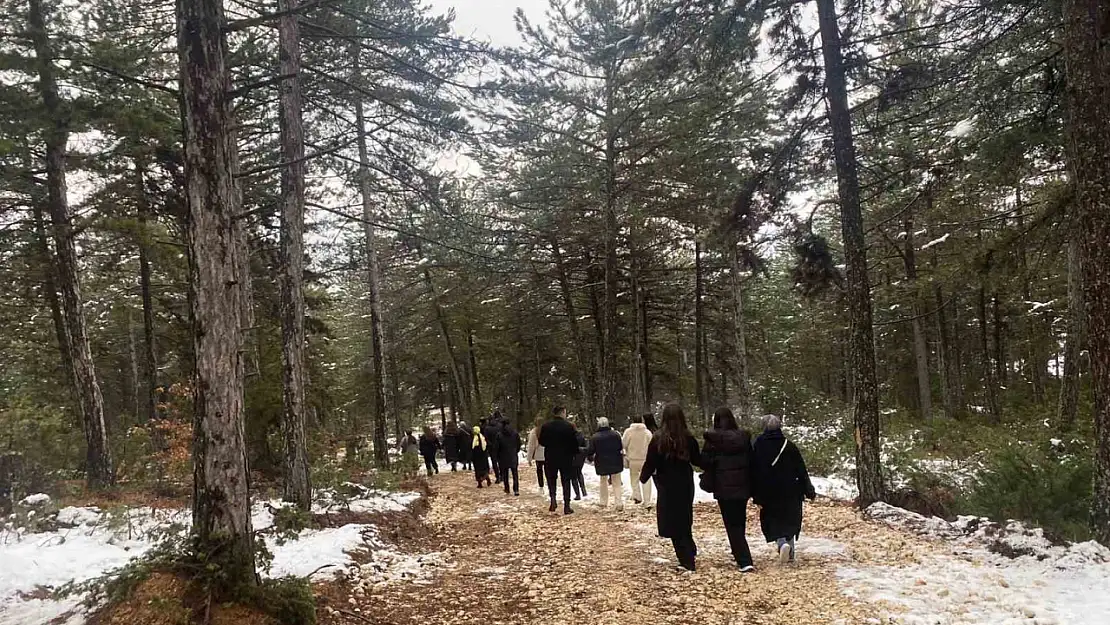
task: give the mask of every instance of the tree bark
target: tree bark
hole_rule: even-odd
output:
[[[468,359],[474,399],[475,404],[479,410],[484,410],[486,407],[482,397],[476,354],[473,329],[469,324],[467,327],[467,337]]]
[[[195,366],[194,401],[194,458],[193,533],[197,548],[220,566],[222,579],[228,588],[257,584],[249,494],[249,474],[244,431],[243,298],[249,276],[244,275],[244,240],[240,218],[240,196],[235,181],[237,149],[232,132],[235,123],[229,94],[230,80],[226,60],[226,43],[221,29],[225,22],[221,0],[180,0],[177,6],[177,33],[181,80],[186,188],[188,203],[187,241],[190,254],[190,288]]]
[[[47,175],[47,205],[52,219],[58,284],[68,345],[66,350],[71,355],[73,380],[82,417],[86,442],[86,478],[90,488],[98,490],[114,484],[114,472],[105,419],[103,399],[92,357],[83,306],[74,231],[67,196],[67,152],[69,112],[65,110],[59,93],[54,64],[54,53],[47,29],[42,0],[28,0],[28,26],[35,53],[39,92],[49,124],[44,130],[45,160]]]
[[[139,231],[138,244],[140,289],[143,318],[143,365],[145,376],[145,386],[144,411],[146,420],[151,423],[158,418],[158,368],[155,333],[152,288],[152,270],[150,260],[150,245],[151,237],[150,226],[151,208],[145,185],[145,163],[136,161],[136,185]]]
[[[643,345],[644,337],[640,328],[636,327],[632,332],[634,339],[631,368],[631,376],[634,411],[638,414],[645,412],[649,409],[649,401],[647,395],[647,382],[645,378],[645,370],[643,360]],[[642,307],[642,293],[638,262],[634,253],[633,268],[631,278],[631,288],[633,303],[633,310],[638,322]]]
[[[1058,405],[1057,421],[1061,430],[1068,431],[1073,429],[1077,418],[1080,376],[1079,358],[1084,344],[1085,308],[1083,292],[1081,239],[1082,233],[1073,225],[1069,228],[1071,232],[1067,246],[1068,270],[1068,311],[1063,359],[1063,367]]]
[[[909,282],[913,305],[912,309],[913,317],[911,322],[914,345],[914,351],[918,392],[918,407],[922,418],[928,420],[932,418],[932,393],[928,359],[928,342],[924,325],[925,306],[922,305],[917,279],[916,253],[913,233],[914,229],[913,213],[909,212],[904,225],[906,236],[903,256],[907,281]]]
[[[978,311],[980,335],[980,349],[982,353],[982,359],[988,414],[991,421],[995,423],[1000,421],[999,407],[997,397],[995,369],[992,365],[991,353],[989,349],[986,294],[985,288],[981,284],[978,294]]]
[[[579,327],[577,314],[570,288],[569,278],[562,253],[557,239],[552,238],[551,243],[554,262],[564,306],[564,311],[567,318],[571,333],[571,338],[574,344],[574,353],[577,361],[578,387],[580,398],[580,412],[584,411],[589,415],[597,414],[594,402],[595,394],[590,382],[593,377],[593,368],[590,364],[589,355]]]
[[[381,469],[389,465],[388,446],[385,435],[389,409],[385,397],[385,352],[381,293],[382,275],[376,244],[376,237],[373,216],[371,177],[363,101],[360,92],[353,96],[356,119],[359,160],[358,179],[362,208],[363,231],[367,258],[368,283],[371,313],[371,347],[374,379],[373,398],[374,411],[373,442],[376,465]],[[360,48],[353,44],[351,54],[354,62],[353,83],[361,84]]]
[[[63,371],[66,377],[66,384],[72,388],[75,381],[71,348],[72,340],[66,325],[57,289],[57,262],[50,248],[50,236],[47,232],[42,207],[43,203],[36,193],[31,202],[37,248],[42,276],[42,287],[51,312],[51,316],[59,351]]]
[[[743,288],[744,290],[744,280],[740,261],[738,244],[731,244],[729,251],[730,271],[732,296],[732,319],[735,356],[733,364],[736,404],[742,417],[747,418],[753,417],[748,367]],[[727,400],[727,389],[723,397]]]
[[[601,363],[601,415],[594,414],[589,421],[591,432],[597,416],[603,416],[612,421],[616,415],[617,339],[618,252],[619,224],[617,198],[617,158],[616,131],[614,119],[615,97],[615,67],[610,67],[606,69],[604,125],[605,129],[605,159],[606,175],[604,187],[605,198],[604,211],[604,249],[605,253],[604,272],[603,324],[604,346]]]
[[[455,388],[455,392],[463,402],[464,410],[464,418],[468,418],[474,415],[473,408],[469,403],[465,401],[466,395],[465,391],[466,383],[459,368],[454,343],[451,338],[448,325],[439,294],[435,287],[429,271],[426,267],[423,271],[424,280],[432,300],[435,317],[437,321],[450,371]]]
[[[283,498],[304,511],[311,509],[311,492],[305,428],[305,306],[303,286],[304,266],[304,240],[305,180],[303,106],[301,89],[299,16],[295,12],[301,0],[279,0],[278,11],[287,11],[279,20],[279,74],[285,77],[279,86],[279,117],[281,156],[285,164],[281,172],[280,254],[281,264],[281,297],[283,396],[282,428],[284,444],[284,481]]]
[[[695,257],[695,283],[694,306],[695,344],[695,397],[698,405],[699,423],[703,424],[708,428],[708,399],[706,395],[706,375],[703,368],[704,356],[703,284],[702,253],[698,230],[695,229]]]
[[[437,381],[438,400],[440,413],[441,413],[441,423],[442,431],[446,433],[447,421],[442,377],[443,373],[437,369],[436,375]],[[398,437],[401,435],[398,432]]]
[[[958,377],[955,368],[955,360],[946,311],[948,307],[944,300],[941,286],[937,284],[934,288],[937,311],[937,325],[939,341],[937,352],[937,367],[942,379],[941,385],[945,414],[948,419],[957,419],[962,417],[963,410],[959,403]]]
[[[856,158],[835,0],[817,0],[817,5],[826,78],[826,87],[837,174],[845,254],[851,338],[851,363],[855,381],[853,393],[859,506],[864,507],[882,499],[884,488],[881,472],[878,394],[869,278],[867,270],[866,248]]]
[[[1106,544],[1110,544],[1110,273],[1106,269],[1110,264],[1110,45],[1106,45],[1110,30],[1110,0],[1064,0],[1063,5],[1064,35],[1064,54],[1067,77],[1065,89],[1067,153],[1081,238],[1084,295],[1086,302],[1087,339],[1094,395],[1095,467],[1092,525],[1096,538]]]
[[[1003,386],[1007,385],[1008,378],[1008,372],[1006,352],[1004,338],[1003,315],[1002,310],[1003,306],[996,292],[991,295],[994,360],[997,380]],[[1038,402],[1043,402],[1043,388]]]

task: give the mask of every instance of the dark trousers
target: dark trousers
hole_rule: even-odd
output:
[[[430,456],[424,456],[424,461],[427,472],[429,476],[434,473],[438,474],[438,464],[436,459],[434,455]]]
[[[697,552],[697,547],[692,534],[684,534],[686,535],[670,538],[680,566],[691,571],[695,570],[695,563]]]
[[[557,498],[557,484],[561,482],[563,493],[563,500],[565,505],[569,506],[572,477],[571,476],[573,469],[572,467],[552,465],[551,463],[545,463],[545,471],[550,498],[554,502]]]
[[[500,481],[501,477],[501,469],[499,461],[491,455],[490,461],[490,465],[496,481]]]
[[[512,492],[517,493],[519,492],[519,485],[518,466],[514,465],[510,466],[505,463],[501,463],[500,467],[501,473],[500,479],[504,486],[505,493],[510,493],[509,482],[509,478],[510,472],[512,477]]]
[[[575,467],[571,472],[571,480],[576,498],[586,497],[587,493],[585,483],[582,467]]]
[[[545,484],[545,461],[535,461],[535,464],[538,481],[539,488],[543,489]]]
[[[742,567],[752,565],[753,561],[749,546],[746,539],[746,514],[748,499],[728,499],[726,500],[717,500],[733,555],[738,565]]]

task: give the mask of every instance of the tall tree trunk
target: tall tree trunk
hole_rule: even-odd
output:
[[[44,130],[45,160],[47,175],[47,204],[53,224],[58,285],[67,337],[71,343],[66,348],[72,358],[73,381],[82,417],[86,442],[86,478],[90,488],[99,489],[114,484],[114,471],[105,421],[103,399],[92,357],[80,289],[80,279],[74,233],[68,204],[66,168],[69,114],[63,108],[55,75],[54,54],[47,30],[42,0],[28,0],[28,26],[35,53],[35,63],[38,75],[38,89],[49,124]]]
[[[580,400],[579,412],[585,412],[592,415],[597,413],[594,399],[596,395],[590,381],[594,378],[594,369],[591,365],[588,350],[579,327],[576,309],[572,297],[569,279],[561,249],[557,239],[551,238],[551,246],[564,307],[564,311],[568,321],[574,346],[574,352],[576,359]]]
[[[1095,402],[1094,413],[1096,449],[1092,525],[1096,538],[1110,545],[1110,272],[1105,271],[1110,265],[1110,46],[1107,41],[1110,18],[1110,0],[1065,0],[1063,4],[1064,32],[1064,55],[1067,75],[1065,97],[1067,109],[1067,152],[1082,243],[1083,290],[1086,303],[1087,340]]]
[[[437,369],[436,375],[437,379],[437,387],[439,408],[441,416],[441,423],[442,431],[446,433],[447,421],[442,377],[444,373]]]
[[[702,254],[699,232],[695,228],[695,283],[694,306],[695,344],[695,395],[698,407],[700,424],[707,424],[708,418],[708,399],[706,395],[706,373],[703,367],[704,357],[703,281]]]
[[[881,473],[878,395],[869,277],[867,270],[866,248],[856,158],[835,0],[817,0],[817,4],[825,69],[829,115],[837,173],[846,266],[851,338],[851,362],[854,375],[854,412],[859,506],[865,507],[882,498],[884,487]]]
[[[354,102],[359,160],[358,179],[362,208],[363,233],[367,258],[371,316],[371,347],[374,379],[373,398],[374,411],[373,440],[375,462],[378,467],[387,467],[389,463],[388,446],[385,435],[389,412],[385,396],[385,353],[381,291],[382,279],[381,267],[377,250],[373,213],[373,203],[368,145],[367,144],[363,97],[360,93],[354,93]],[[354,68],[353,83],[358,84],[362,83],[360,49],[357,44],[352,46],[351,52]]]
[[[467,343],[469,367],[475,405],[478,410],[485,410],[486,407],[482,397],[476,354],[473,329],[468,323],[467,330]]]
[[[643,360],[643,342],[644,338],[639,327],[635,327],[633,331],[634,342],[630,372],[634,411],[639,414],[648,410],[647,385]],[[631,290],[633,302],[633,311],[638,322],[641,313],[642,303],[642,291],[640,283],[639,262],[635,254],[633,254],[633,267],[631,277]]]
[[[994,359],[997,379],[1001,385],[1006,386],[1008,379],[1008,371],[1005,344],[1005,336],[1002,310],[1003,306],[998,296],[995,292],[991,298]],[[1043,402],[1043,394],[1038,401]]]
[[[133,418],[136,423],[142,419],[142,386],[137,348],[135,341],[135,334],[133,310],[129,309],[127,321],[128,357],[131,373],[131,386]]]
[[[304,361],[305,331],[305,305],[303,288],[304,256],[305,161],[300,64],[298,0],[278,0],[278,10],[286,12],[279,21],[279,73],[283,78],[279,84],[279,122],[282,161],[281,186],[282,203],[280,225],[281,297],[283,396],[284,481],[283,498],[305,511],[311,509],[311,492],[305,430],[305,365]]]
[[[955,369],[955,362],[946,311],[948,307],[944,300],[941,286],[937,284],[934,288],[937,313],[937,326],[939,341],[937,352],[937,367],[942,379],[941,387],[945,412],[945,416],[950,419],[956,419],[962,416],[962,408],[958,403],[959,391],[957,387],[958,379]]]
[[[914,221],[911,207],[904,225],[906,236],[903,256],[907,281],[909,282],[913,304],[911,325],[914,342],[914,350],[918,391],[918,405],[921,416],[927,420],[932,418],[932,393],[928,359],[928,341],[925,330],[924,321],[925,312],[917,280],[916,252],[914,238]]]
[[[178,45],[181,79],[186,187],[188,206],[187,238],[190,255],[191,303],[195,365],[193,533],[197,548],[220,566],[221,577],[227,588],[257,584],[249,494],[249,474],[244,431],[243,297],[249,277],[243,274],[245,253],[240,218],[240,197],[235,181],[236,163],[229,75],[225,57],[224,14],[221,0],[192,0],[177,3]]]
[[[1064,360],[1058,404],[1057,423],[1061,430],[1070,431],[1075,425],[1078,408],[1080,373],[1079,357],[1085,342],[1084,331],[1085,321],[1082,270],[1081,234],[1073,223],[1069,228],[1070,234],[1067,246],[1068,270],[1068,312],[1063,356]]]
[[[735,352],[733,366],[736,404],[742,417],[747,418],[752,417],[752,402],[749,379],[745,324],[744,301],[743,291],[744,283],[738,245],[734,244],[729,246],[729,253],[732,299],[732,332]],[[727,390],[722,398],[727,399]]]
[[[72,387],[75,381],[71,348],[72,342],[58,295],[57,286],[57,264],[54,254],[50,248],[50,236],[47,232],[43,212],[43,204],[40,197],[32,197],[32,212],[40,270],[42,274],[42,288],[49,306],[62,366],[68,385]]]
[[[142,305],[143,327],[143,362],[145,390],[143,410],[145,419],[150,423],[158,418],[158,363],[157,359],[152,289],[152,270],[150,260],[150,243],[152,236],[150,227],[151,207],[145,186],[145,163],[137,159],[135,176],[139,233],[138,244],[140,290]]]
[[[429,271],[426,267],[423,271],[424,280],[432,299],[435,316],[443,343],[445,354],[455,388],[464,407],[464,418],[471,417],[477,418],[472,406],[466,401],[467,395],[465,391],[467,386],[459,367],[455,348],[450,333],[446,317],[439,294],[435,287]]]
[[[980,349],[982,353],[982,362],[986,393],[988,414],[991,421],[996,423],[1000,421],[1000,417],[997,396],[995,370],[992,364],[991,354],[988,341],[987,300],[985,288],[981,285],[978,292],[978,311],[980,335]]]
[[[605,107],[603,125],[606,133],[604,150],[606,173],[604,188],[605,197],[604,212],[604,278],[603,321],[604,347],[601,365],[601,414],[591,414],[589,429],[593,431],[596,418],[600,415],[612,420],[616,417],[617,373],[618,326],[617,305],[619,268],[618,253],[619,225],[617,199],[617,158],[615,108],[616,70],[612,65],[606,69],[605,90]]]
[[[641,285],[641,290],[639,320],[639,330],[641,335],[640,348],[640,360],[642,368],[642,376],[644,387],[644,396],[647,402],[644,408],[644,413],[651,412],[653,398],[652,377],[650,356],[649,327],[649,317],[648,306],[649,292]]]

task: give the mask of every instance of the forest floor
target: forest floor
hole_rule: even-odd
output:
[[[758,624],[936,623],[1049,624],[1110,622],[1110,605],[1092,596],[1110,596],[1110,568],[1102,552],[1078,567],[1062,567],[1045,557],[1002,557],[985,548],[910,530],[937,529],[920,517],[899,511],[885,521],[867,518],[847,504],[822,498],[808,507],[796,565],[780,566],[760,536],[754,510],[750,510],[749,532],[757,573],[741,574],[733,563],[716,505],[706,502],[696,504],[695,537],[700,549],[697,573],[678,571],[669,542],[656,537],[654,511],[629,503],[623,512],[599,509],[593,495],[575,505],[576,514],[549,513],[530,468],[520,467],[526,476],[520,497],[507,496],[500,487],[476,489],[471,473],[445,473],[430,479],[434,493],[421,536],[409,535],[407,547],[427,554],[426,567],[403,582],[333,582],[320,589],[324,596],[321,625],[445,623],[495,625],[523,623],[584,623],[633,625],[641,623]],[[597,477],[587,476],[587,485],[596,491]]]

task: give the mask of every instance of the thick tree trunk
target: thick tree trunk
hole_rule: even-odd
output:
[[[817,0],[817,4],[826,77],[826,88],[837,173],[847,274],[847,294],[849,306],[851,341],[851,363],[854,376],[854,412],[859,506],[865,507],[882,498],[884,489],[881,471],[878,395],[869,277],[867,270],[866,248],[856,159],[835,0]]]
[[[649,406],[647,394],[647,383],[644,376],[645,372],[643,360],[643,344],[644,338],[638,326],[632,332],[634,341],[630,374],[632,392],[633,410],[638,414],[647,411]],[[631,290],[634,314],[639,321],[642,305],[642,291],[640,283],[639,266],[634,253],[633,269],[631,276]]]
[[[373,217],[373,205],[371,177],[364,110],[362,95],[357,92],[354,96],[354,103],[358,136],[359,169],[358,174],[362,208],[363,228],[367,258],[371,316],[371,346],[374,382],[373,387],[374,422],[373,427],[373,441],[375,460],[378,467],[387,467],[389,463],[388,446],[385,433],[389,414],[385,396],[385,352],[381,293],[382,275],[376,244],[376,236]],[[354,63],[353,83],[361,84],[360,50],[356,44],[351,52]]]
[[[180,63],[188,219],[187,236],[190,255],[190,289],[195,364],[193,533],[197,549],[218,564],[227,588],[257,584],[249,494],[249,474],[244,431],[243,296],[249,277],[243,274],[244,239],[241,232],[239,192],[236,186],[236,146],[232,133],[234,122],[229,94],[230,82],[226,59],[226,43],[221,29],[225,22],[221,0],[181,0],[177,5],[179,59]]]
[[[444,393],[443,386],[442,373],[437,369],[437,387],[439,408],[441,416],[441,423],[442,431],[446,433],[447,423],[447,418],[446,414]],[[398,437],[401,435],[398,432]]]
[[[571,338],[574,344],[574,353],[577,361],[578,387],[580,398],[580,405],[579,412],[584,412],[591,415],[597,414],[594,400],[595,394],[591,384],[594,375],[594,370],[590,363],[589,355],[579,327],[576,309],[572,297],[569,279],[561,249],[557,239],[552,238],[551,247],[565,312],[571,332]]]
[[[962,417],[963,410],[959,403],[958,377],[955,370],[955,360],[946,311],[948,307],[944,300],[941,286],[937,284],[934,288],[937,311],[937,325],[939,341],[937,352],[937,367],[942,379],[941,387],[945,412],[945,416],[950,419],[956,419]]]
[[[734,372],[734,387],[737,407],[741,417],[746,418],[752,417],[752,402],[749,379],[745,323],[744,300],[744,278],[740,261],[738,245],[732,244],[729,251],[730,271],[732,298],[732,325],[735,356],[732,368]],[[723,393],[723,398],[727,400],[727,390]]]
[[[1080,378],[1079,358],[1084,344],[1085,308],[1083,292],[1081,238],[1082,234],[1073,225],[1067,246],[1068,270],[1068,311],[1063,359],[1064,359],[1058,406],[1057,423],[1061,430],[1070,431],[1074,426],[1077,418]]]
[[[598,416],[604,416],[612,421],[616,416],[617,386],[617,335],[618,325],[617,304],[619,271],[618,244],[620,233],[617,200],[617,158],[615,110],[616,70],[611,65],[606,72],[605,91],[606,95],[604,125],[606,134],[605,141],[605,156],[606,176],[604,186],[605,199],[604,210],[604,279],[603,320],[604,348],[601,363],[601,414],[590,415],[590,432],[594,429],[593,424]]]
[[[52,219],[57,275],[66,336],[69,340],[66,350],[71,356],[73,380],[83,421],[86,444],[86,476],[89,487],[95,489],[111,486],[114,481],[114,471],[105,421],[103,399],[92,357],[83,307],[75,239],[67,197],[67,178],[66,167],[69,113],[63,110],[55,75],[54,54],[47,30],[42,0],[29,0],[28,20],[29,32],[35,51],[35,62],[39,78],[38,87],[49,125],[44,132],[47,190],[46,202]]]
[[[282,428],[284,444],[284,498],[306,512],[311,508],[311,492],[305,428],[305,305],[303,288],[305,183],[304,138],[300,68],[299,17],[295,12],[301,0],[279,0],[278,10],[290,12],[279,19],[279,74],[285,78],[280,82],[279,99],[279,123],[282,160],[285,164],[281,173],[280,255],[281,261],[281,297],[283,396]]]
[[[928,343],[924,323],[925,310],[917,282],[917,272],[913,215],[911,211],[904,224],[906,235],[903,255],[906,277],[909,284],[913,304],[912,311],[913,317],[911,322],[914,345],[914,352],[918,393],[918,405],[921,416],[927,420],[932,418],[932,393],[928,359]]]
[[[1064,53],[1067,77],[1065,97],[1068,113],[1066,123],[1069,167],[1075,194],[1079,229],[1083,235],[1081,241],[1084,295],[1086,302],[1087,340],[1095,402],[1094,413],[1096,449],[1092,524],[1096,537],[1105,544],[1110,544],[1110,272],[1106,271],[1110,264],[1110,47],[1107,43],[1110,21],[1110,0],[1065,0],[1063,4],[1064,32]]]

